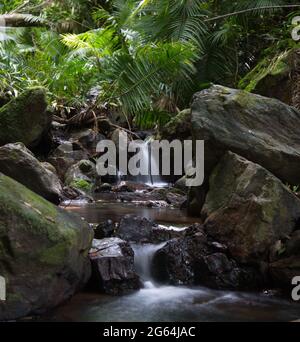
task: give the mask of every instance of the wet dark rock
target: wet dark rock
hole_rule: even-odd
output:
[[[283,258],[274,262],[270,264],[269,270],[272,281],[272,285],[273,284],[289,290],[293,287],[292,282],[293,277],[299,277],[300,273],[300,256],[298,253],[297,255],[293,255],[289,257]]]
[[[283,239],[277,241],[274,245],[272,249],[272,254],[270,258],[270,267],[269,269],[272,281],[277,286],[290,290],[292,287],[292,279],[300,275],[300,230],[296,230],[289,236],[287,236]]]
[[[300,255],[300,230],[297,230],[291,234],[290,238],[286,240],[284,254],[289,256],[294,255]]]
[[[0,275],[6,279],[7,289],[7,301],[0,301],[0,321],[16,319],[28,315],[46,312],[69,299],[76,291],[81,290],[90,277],[91,269],[88,254],[92,242],[93,234],[87,223],[77,216],[57,207],[10,178],[0,173],[0,215],[1,219],[0,230]]]
[[[277,178],[264,168],[241,157],[229,151],[222,159],[210,177],[210,188],[201,214],[206,218],[204,223],[206,231],[218,241],[227,245],[232,256],[240,262],[268,261],[271,247],[279,240],[283,239],[292,233],[300,216],[300,200]]]
[[[151,240],[152,243],[159,243],[164,242],[177,238],[185,236],[185,233],[186,229],[184,228],[180,229],[176,227],[160,225],[158,225],[152,227]]]
[[[150,190],[151,188],[145,184],[129,181],[121,181],[118,185],[114,186],[112,190],[115,192],[132,192],[130,193],[137,192],[146,192]]]
[[[171,206],[178,208],[180,208],[186,200],[187,198],[186,194],[185,194],[180,190],[173,188],[164,188],[160,189],[156,189],[152,190],[149,194],[149,197],[154,200],[159,201],[164,201],[170,205]]]
[[[155,254],[153,261],[152,271],[156,280],[173,284],[178,284],[193,285],[197,284],[219,289],[257,289],[261,284],[261,278],[256,270],[252,267],[239,265],[231,258],[224,253],[226,249],[220,244],[210,240],[200,225],[194,225],[187,230],[184,237],[171,240]]]
[[[96,165],[92,162],[88,160],[81,160],[81,161],[71,166],[66,173],[65,178],[65,184],[72,187],[80,190],[81,191],[91,193],[92,189],[96,183],[97,177]]]
[[[78,130],[71,133],[70,137],[70,141],[73,143],[77,143],[90,153],[90,155],[95,155],[96,151],[97,145],[100,141],[105,139],[104,135],[99,133],[92,129],[84,129],[82,130]]]
[[[58,204],[63,196],[61,183],[56,173],[52,172],[51,168],[43,163],[39,162],[29,150],[21,143],[16,143],[14,144],[8,144],[0,147],[0,172],[14,179],[24,185],[31,190],[48,200],[56,204]]]
[[[118,236],[122,239],[128,241],[133,242],[144,243],[151,242],[152,227],[155,225],[154,222],[145,218],[132,215],[125,215],[121,220],[118,228],[116,234]]]
[[[185,194],[175,193],[170,192],[166,194],[166,202],[175,207],[180,208],[186,200],[186,196]]]
[[[177,189],[181,190],[182,192],[187,194],[188,192],[188,188],[186,184],[187,178],[188,177],[184,176],[182,177],[175,182],[174,187]]]
[[[100,239],[112,237],[114,235],[116,227],[113,221],[111,220],[107,220],[97,225],[94,231],[95,233],[94,235],[95,239]]]
[[[52,164],[56,169],[61,180],[64,180],[67,170],[73,165],[82,160],[89,159],[89,155],[87,151],[82,149],[79,145],[69,142],[65,142],[59,146],[49,155],[48,162]]]
[[[79,199],[82,195],[82,194],[79,190],[68,186],[64,186],[63,189],[63,194],[65,198],[72,200]]]
[[[162,200],[158,201],[160,200],[155,201],[153,200],[149,200],[145,202],[140,204],[142,207],[142,205],[147,207],[150,208],[165,208],[169,207],[169,204],[165,201]]]
[[[90,257],[92,264],[92,277],[90,282],[90,286],[103,292],[112,295],[118,295],[127,293],[141,288],[141,282],[134,268],[134,253],[128,242],[122,240],[118,238],[105,238],[107,239],[98,240],[94,239],[92,248],[90,252]]]
[[[70,135],[68,130],[67,129],[67,125],[59,123],[55,121],[52,121],[50,131],[52,143],[55,148],[64,143],[68,142],[69,138]]]
[[[96,194],[97,193],[106,192],[108,192],[112,191],[112,185],[108,183],[104,183],[100,185],[95,189]]]

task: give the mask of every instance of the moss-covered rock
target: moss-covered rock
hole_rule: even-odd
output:
[[[90,192],[92,190],[93,184],[90,182],[86,180],[80,179],[74,179],[69,185],[74,188],[85,192]]]
[[[240,262],[249,262],[268,261],[271,247],[279,240],[289,235],[295,229],[297,221],[300,217],[300,201],[283,183],[264,168],[228,151],[224,156],[211,175],[209,183],[210,188],[201,214],[205,219],[205,228],[209,234],[228,246],[231,254]]]
[[[38,143],[45,132],[49,128],[51,120],[51,115],[48,113],[47,108],[46,92],[44,88],[38,87],[34,88],[31,88],[25,91],[19,96],[0,108],[0,146],[8,143],[21,142],[30,147],[34,146]]]
[[[185,140],[191,137],[191,111],[190,109],[186,109],[179,113],[169,122],[164,126],[159,129],[158,137],[157,138],[161,140],[168,140],[170,141],[176,139]]]
[[[65,176],[65,181],[66,185],[70,186],[85,192],[91,192],[93,186],[96,182],[97,175],[96,166],[94,163],[88,160],[82,160],[69,168]]]
[[[0,320],[10,320],[30,314],[40,313],[52,308],[63,302],[71,296],[86,283],[90,276],[90,266],[88,255],[94,233],[82,219],[57,207],[10,178],[0,173],[0,275],[5,278],[7,287],[7,300],[0,302]]]
[[[265,97],[240,90],[215,85],[209,89],[198,93],[194,96],[192,107],[192,132],[195,139],[205,141],[205,177],[207,181],[213,168],[218,162],[225,152],[229,150],[242,156],[251,161],[259,164],[267,169],[283,181],[293,185],[300,185],[300,142],[299,138],[300,118],[300,112],[278,100]]]

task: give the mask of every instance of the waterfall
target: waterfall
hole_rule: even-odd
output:
[[[133,244],[132,247],[134,251],[134,257],[136,270],[139,275],[144,283],[145,287],[155,287],[153,283],[153,279],[151,273],[151,268],[153,259],[156,252],[163,247],[166,243],[165,241],[164,243],[158,244],[145,244],[141,245]]]
[[[141,144],[140,145],[140,150],[145,164],[148,165],[148,174],[144,176],[140,175],[136,177],[135,181],[137,182],[146,184],[146,185],[158,188],[163,187],[167,187],[169,184],[161,179],[161,176],[157,175],[152,175],[151,170],[151,168],[159,169],[158,161],[157,161],[155,157],[154,159],[151,153],[151,142],[153,141],[153,137],[149,137]]]

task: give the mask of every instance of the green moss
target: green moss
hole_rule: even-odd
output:
[[[85,180],[81,179],[76,179],[71,182],[70,186],[84,191],[91,191],[92,189],[92,184],[89,182]]]
[[[75,235],[74,228],[76,225],[72,219],[67,217],[68,213],[65,212],[31,191],[22,185],[7,177],[1,174],[0,175],[0,211],[1,215],[0,219],[0,238],[1,236],[1,232],[5,232],[6,227],[5,226],[5,217],[16,216],[15,224],[21,232],[22,231],[29,233],[33,236],[45,236],[50,243],[54,243],[61,242],[62,237],[66,242],[73,242]],[[4,220],[4,224],[1,224],[1,220]]]
[[[0,143],[1,145],[12,142],[22,142],[27,146],[31,144],[38,139],[43,131],[48,120],[46,113],[47,105],[45,88],[36,87],[28,89],[18,97],[12,100],[4,106],[0,108]]]
[[[49,248],[42,251],[40,255],[40,261],[46,264],[52,265],[56,265],[63,264],[64,261],[67,255],[69,248],[69,244],[65,242],[67,241],[63,241]]]
[[[158,134],[156,138],[160,140],[172,137],[177,137],[177,133],[182,129],[190,122],[191,118],[191,111],[190,109],[186,109],[177,114],[171,121],[167,123],[164,127],[160,128],[160,132]]]
[[[289,71],[289,67],[286,62],[286,58],[291,51],[286,51],[283,53],[277,54],[273,57],[268,56],[258,63],[258,65],[242,79],[239,83],[239,88],[244,89],[249,92],[253,92],[257,87],[259,82],[269,75],[274,77],[285,73]]]

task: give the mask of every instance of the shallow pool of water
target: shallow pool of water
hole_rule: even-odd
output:
[[[189,225],[200,221],[200,219],[187,216],[186,211],[172,208],[152,208],[144,207],[139,203],[129,202],[125,203],[106,199],[95,203],[68,203],[64,206],[67,210],[78,214],[90,223],[99,223],[108,219],[118,222],[127,214],[130,214],[147,218],[159,223],[166,223],[185,224]]]
[[[151,281],[149,272],[151,257],[147,253],[153,251],[153,246],[147,246],[143,250],[138,246],[134,246],[137,262],[136,267],[145,285],[145,288],[132,294],[119,297],[114,297],[100,294],[84,293],[78,294],[70,301],[53,312],[43,317],[42,321],[101,322],[197,322],[222,321],[271,321],[275,322],[296,320],[300,318],[300,303],[272,297],[262,294],[258,294],[224,291],[218,291],[200,287],[188,288],[190,287],[157,286]],[[108,219],[118,222],[125,214],[132,214],[145,217],[165,225],[174,226],[187,226],[200,220],[188,217],[186,213],[178,209],[164,208],[145,208],[132,203],[124,203],[118,202],[109,195],[102,197],[101,202],[89,204],[69,204],[66,209],[77,213],[91,223],[98,223]]]
[[[275,322],[299,320],[300,314],[300,305],[280,299],[270,298],[264,295],[250,294],[245,293],[216,291],[204,288],[193,288],[166,286],[160,287],[152,287],[143,289],[133,294],[121,297],[114,297],[95,294],[91,294],[83,293],[76,296],[68,303],[43,319],[47,321],[96,322],[189,322],[234,321],[271,321]]]

